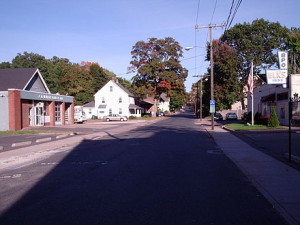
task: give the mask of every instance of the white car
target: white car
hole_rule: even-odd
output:
[[[107,116],[106,117],[105,115],[103,119],[107,121],[126,121],[128,120],[126,116],[124,116],[117,114],[112,114]]]

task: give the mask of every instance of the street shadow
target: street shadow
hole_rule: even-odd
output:
[[[187,120],[191,115],[175,115],[176,120],[166,119],[148,126],[116,134],[108,132],[106,137],[101,139],[96,137],[92,140],[84,140],[72,150],[58,152],[54,155],[44,160],[19,170],[20,174],[2,186],[0,207],[2,211],[0,217],[0,225],[85,225],[153,225],[214,224],[230,225],[235,224],[268,224],[277,225],[285,224],[282,219],[242,173],[224,154],[204,129],[194,125],[194,121]],[[10,196],[16,192],[20,193],[20,188],[24,188],[22,196],[13,202]]]
[[[154,207],[158,207],[162,203],[150,197],[153,189],[157,192],[161,187],[163,196],[168,189],[170,178],[176,187],[177,179],[186,179],[184,174],[175,174],[174,168],[165,165],[169,160],[180,167],[182,163],[187,158],[186,154],[196,154],[194,147],[186,146],[185,140],[197,140],[202,137],[206,137],[206,133],[186,127],[173,128],[168,126],[160,127],[156,125],[137,129],[115,135],[109,133],[105,139],[93,140],[84,140],[60,160],[64,152],[35,164],[25,170],[21,178],[30,180],[31,172],[34,177],[34,171],[50,171],[26,192],[0,216],[0,225],[15,225],[19,224],[26,225],[86,224],[129,224],[144,224],[153,214]],[[163,177],[158,167],[169,170],[170,177]],[[167,136],[182,140],[176,144],[168,143]],[[173,157],[172,149],[177,149],[182,157]],[[1,199],[2,204],[10,198],[7,196]],[[212,143],[203,143],[203,148],[207,148]],[[163,208],[169,212],[170,205],[166,204]],[[218,146],[210,146],[212,150]],[[143,174],[138,171],[143,170]],[[185,118],[190,116],[186,114]]]

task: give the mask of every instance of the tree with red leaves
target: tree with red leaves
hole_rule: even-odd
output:
[[[133,78],[133,85],[137,93],[141,96],[150,96],[158,99],[161,94],[165,93],[172,98],[184,98],[185,94],[185,89],[184,82],[187,76],[187,71],[180,63],[179,59],[183,56],[182,48],[177,41],[170,37],[165,38],[165,39],[149,38],[147,42],[143,41],[136,42],[131,51],[132,59],[130,63],[129,71],[137,74]]]

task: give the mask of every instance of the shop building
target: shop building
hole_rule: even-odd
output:
[[[17,68],[13,69],[0,69],[0,130],[4,131],[7,130],[20,130],[27,127],[36,126],[53,126],[69,124],[74,124],[74,97],[55,94],[51,94],[39,70],[35,68]]]
[[[254,89],[254,114],[259,113],[264,117],[270,117],[271,112],[271,108],[274,107],[279,121],[281,125],[288,125],[289,121],[289,100],[295,93],[300,95],[300,74],[291,74],[289,77],[289,84],[286,88],[281,85],[265,84]],[[251,105],[251,98],[252,97],[248,96],[248,110],[251,110],[252,106]],[[298,108],[296,113],[300,113]]]

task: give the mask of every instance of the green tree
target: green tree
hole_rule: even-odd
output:
[[[131,66],[128,70],[137,74],[132,78],[135,91],[139,96],[152,96],[157,100],[162,93],[166,93],[172,98],[178,98],[180,93],[182,94],[182,99],[184,99],[184,95],[185,89],[184,84],[187,74],[186,69],[182,67],[179,60],[182,56],[182,48],[177,41],[170,37],[165,38],[165,39],[149,38],[148,42],[140,41],[134,45],[131,53],[132,57]]]
[[[270,22],[263,19],[256,19],[251,24],[249,23],[238,24],[233,27],[225,32],[221,39],[225,43],[232,47],[236,52],[238,56],[238,59],[241,65],[238,69],[238,73],[241,78],[240,83],[240,90],[247,85],[247,80],[250,70],[250,64],[253,60],[254,68],[254,72],[259,74],[259,71],[263,69],[268,68],[277,63],[277,55],[275,50],[287,48],[286,44],[289,31],[286,27],[281,26],[278,22],[276,23]]]
[[[11,68],[11,63],[7,62],[3,62],[1,63],[0,64],[0,69],[4,69]]]
[[[240,66],[239,58],[235,50],[227,44],[219,40],[215,40],[211,43],[213,44],[214,66],[214,94],[216,102],[216,110],[230,109],[232,104],[240,100],[244,97],[243,90],[240,85],[239,79],[239,75],[238,70]],[[208,103],[208,99],[210,99],[210,76],[207,76],[209,82],[207,82],[205,90],[208,90],[204,96],[204,100],[205,98]],[[207,59],[209,62],[210,58],[210,50],[208,50]]]
[[[300,28],[292,28],[290,33],[289,33],[287,42],[287,46],[289,50],[289,63],[291,70],[292,73],[297,74],[295,73],[300,73]]]
[[[268,122],[267,126],[270,127],[278,127],[280,123],[279,122],[275,109],[275,108],[273,105],[271,108],[271,114],[269,119]]]
[[[92,77],[87,70],[84,70],[79,66],[75,64],[65,68],[67,69],[64,73],[60,80],[61,90],[62,94],[74,96],[78,105],[84,104],[92,100],[94,92],[93,91],[90,87],[92,87]]]
[[[38,68],[40,71],[45,81],[51,92],[55,92],[57,88],[56,75],[54,69],[53,64],[43,56],[35,53],[31,53],[25,52],[22,54],[18,53],[16,57],[12,60],[12,68]]]

